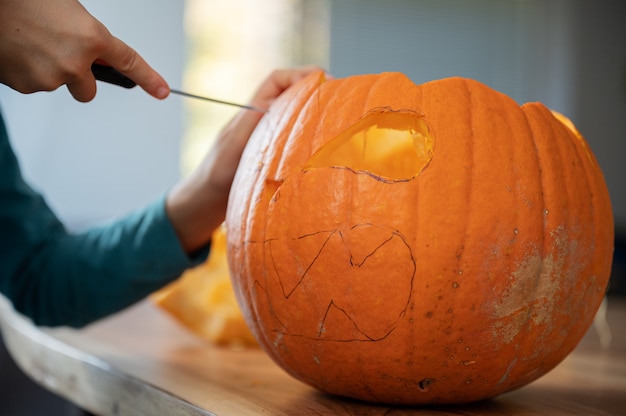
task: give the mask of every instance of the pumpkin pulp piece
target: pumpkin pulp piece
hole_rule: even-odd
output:
[[[206,262],[186,271],[181,277],[150,296],[155,304],[174,318],[181,324],[197,335],[213,344],[236,347],[257,345],[244,320],[236,300],[231,283],[226,254],[226,236],[224,227],[219,227],[212,236],[211,252]]]

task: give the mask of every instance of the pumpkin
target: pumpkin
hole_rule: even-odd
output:
[[[184,272],[180,278],[149,296],[154,304],[177,322],[194,334],[212,344],[221,346],[238,347],[258,346],[245,322],[234,295],[226,258],[226,242],[225,227],[220,227],[213,234],[210,254],[205,262]]]
[[[594,155],[570,120],[538,103],[519,105],[510,98],[472,79],[449,78],[416,85],[400,72],[326,80],[320,72],[309,76],[288,90],[272,106],[247,145],[231,191],[227,215],[229,261],[235,292],[246,320],[263,349],[292,376],[325,392],[368,401],[411,405],[470,402],[492,397],[530,383],[553,368],[571,352],[586,332],[604,296],[610,272],[613,246],[613,217],[606,185]]]

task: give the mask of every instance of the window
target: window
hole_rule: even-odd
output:
[[[185,23],[188,48],[184,84],[187,91],[229,101],[246,103],[262,80],[273,70],[277,68],[312,63],[325,67],[328,58],[327,5],[326,0],[232,0],[221,2],[201,0],[187,0]],[[181,164],[184,175],[190,173],[202,159],[219,131],[238,110],[235,108],[188,99],[185,103],[186,115]]]

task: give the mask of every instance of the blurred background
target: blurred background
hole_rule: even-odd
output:
[[[232,101],[246,102],[257,86],[274,68],[314,63],[328,69],[335,77],[401,70],[417,83],[454,75],[475,78],[523,103],[538,100],[570,117],[589,142],[605,174],[613,205],[616,224],[616,250],[610,294],[625,294],[626,164],[626,2],[622,0],[269,0],[180,0],[85,0],[81,2],[116,35],[139,51],[175,88]],[[54,92],[22,95],[0,84],[0,105],[26,179],[41,192],[70,229],[76,229],[126,213],[158,197],[199,163],[220,128],[235,114],[236,109],[172,96],[163,101],[154,100],[138,89],[130,90],[100,83],[98,97],[88,105],[75,102],[64,88]],[[0,349],[0,411],[2,415],[72,414],[76,409],[29,384]]]

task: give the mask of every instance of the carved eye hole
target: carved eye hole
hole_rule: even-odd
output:
[[[409,180],[419,175],[432,159],[434,144],[434,140],[423,118],[414,113],[385,111],[368,114],[318,150],[310,159],[307,168],[339,167],[348,168],[357,172],[364,172],[391,181],[402,181]]]

